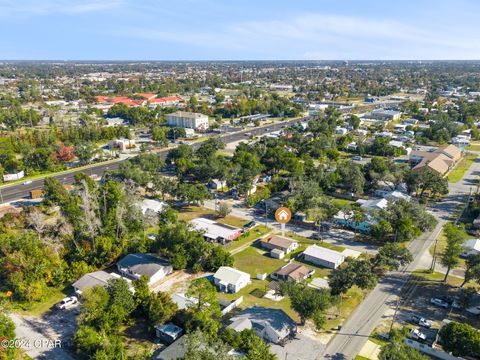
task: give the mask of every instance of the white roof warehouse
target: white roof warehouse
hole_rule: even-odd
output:
[[[307,247],[303,253],[304,260],[313,264],[323,266],[329,268],[335,269],[345,261],[345,257],[342,253],[315,245],[310,245],[312,246]]]
[[[218,223],[212,220],[204,218],[198,218],[192,220],[190,222],[195,229],[204,232],[204,237],[211,241],[217,241],[223,244],[227,243],[235,239],[241,235],[241,229],[231,226],[223,224]]]

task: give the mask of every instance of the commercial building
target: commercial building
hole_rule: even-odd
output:
[[[321,266],[333,269],[335,269],[343,263],[345,259],[345,257],[342,253],[315,245],[308,246],[303,253],[304,260],[311,263],[315,265]]]
[[[208,116],[203,114],[190,112],[178,111],[167,115],[167,125],[177,127],[199,129],[207,129],[209,126]]]
[[[396,120],[400,119],[402,113],[398,111],[378,109],[379,110],[374,110],[369,113],[366,117],[373,119],[380,120],[389,121]]]
[[[449,145],[445,147],[440,147],[433,151],[412,151],[409,156],[409,161],[417,165],[413,166],[413,171],[421,171],[428,168],[440,175],[444,175],[452,169],[462,156],[460,149],[454,145]]]
[[[192,220],[191,220],[190,224],[197,230],[202,231],[204,236],[208,241],[217,242],[224,244],[228,243],[232,241],[241,235],[242,231],[241,229],[231,226],[223,224],[218,223],[212,220],[204,218],[197,218]]]

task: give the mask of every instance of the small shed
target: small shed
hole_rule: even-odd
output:
[[[183,329],[171,323],[167,323],[169,324],[160,325],[156,325],[155,328],[156,336],[163,342],[170,344],[172,343],[180,337],[183,333]]]
[[[270,255],[272,258],[279,259],[283,259],[285,256],[285,252],[279,249],[273,249],[272,251],[271,249]]]
[[[257,273],[256,275],[256,279],[261,280],[265,280],[267,277],[267,273]]]

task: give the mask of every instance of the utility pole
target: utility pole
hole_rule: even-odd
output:
[[[267,203],[265,200],[265,226],[267,227],[268,214],[267,209]]]

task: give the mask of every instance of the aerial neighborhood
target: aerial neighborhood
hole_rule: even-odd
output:
[[[300,61],[1,61],[0,72],[0,340],[19,346],[0,346],[0,359],[188,359],[305,360],[328,359],[480,359],[480,68],[478,62]],[[71,12],[57,10],[66,16],[91,9],[82,7]],[[25,346],[36,338],[41,346]],[[150,33],[151,39],[166,35]]]

